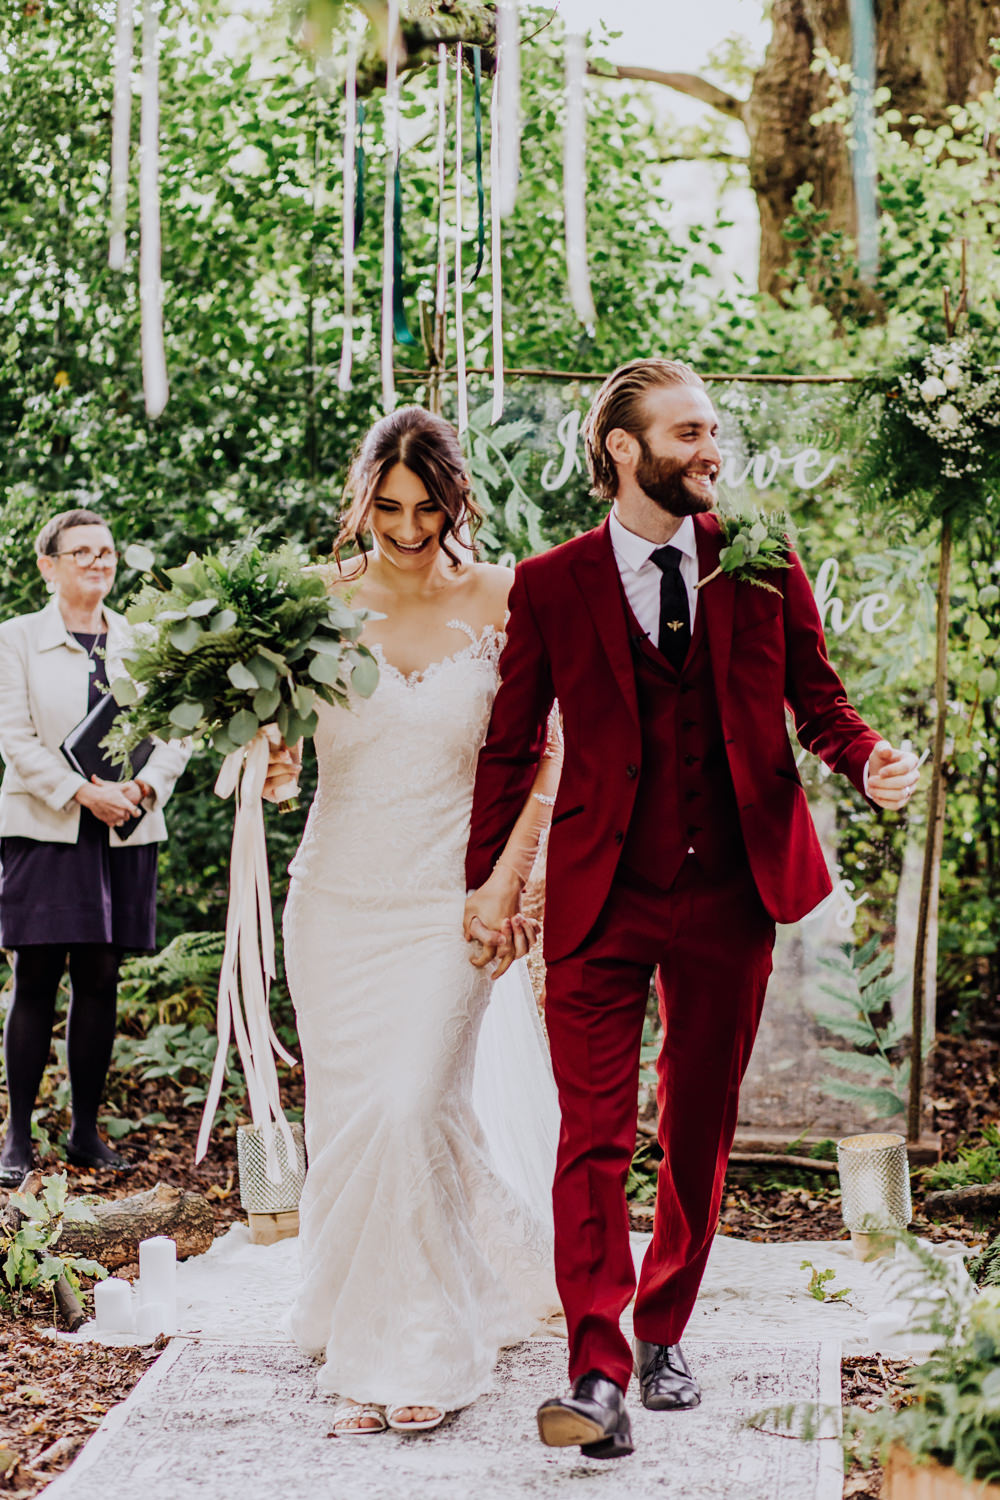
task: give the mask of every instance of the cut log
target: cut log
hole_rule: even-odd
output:
[[[66,1223],[59,1249],[96,1259],[110,1271],[137,1262],[139,1241],[158,1236],[167,1236],[176,1242],[178,1259],[203,1253],[212,1245],[214,1224],[211,1205],[204,1196],[159,1182],[155,1187],[126,1197],[90,1204],[95,1223]]]
[[[1000,1180],[985,1184],[976,1184],[929,1192],[924,1199],[924,1211],[930,1217],[938,1215],[951,1217],[955,1215],[1000,1218]]]

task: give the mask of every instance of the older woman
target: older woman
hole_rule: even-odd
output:
[[[13,617],[0,625],[0,750],[5,766],[0,796],[0,944],[12,953],[14,984],[4,1037],[9,1109],[0,1164],[0,1185],[16,1185],[32,1164],[31,1116],[49,1054],[58,988],[68,959],[71,994],[67,1025],[67,1055],[73,1105],[67,1159],[97,1171],[120,1171],[130,1165],[99,1136],[96,1122],[114,1042],[118,969],[124,950],[150,950],[155,944],[157,845],[167,836],[162,809],[189,754],[177,744],[157,744],[138,778],[124,782],[88,780],[74,770],[59,751],[64,738],[99,700],[130,639],[125,619],[103,604],[115,578],[117,554],[109,526],[94,512],[76,509],[53,516],[36,538],[37,564],[54,597],[41,611]],[[116,832],[141,814],[145,813],[126,845]]]

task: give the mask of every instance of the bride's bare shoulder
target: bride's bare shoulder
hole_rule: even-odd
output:
[[[514,571],[506,567],[489,563],[478,563],[469,569],[470,581],[476,594],[487,606],[495,604],[504,610],[514,579]]]

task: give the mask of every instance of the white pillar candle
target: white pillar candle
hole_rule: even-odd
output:
[[[162,1333],[174,1331],[170,1326],[173,1321],[165,1304],[161,1302],[140,1302],[136,1315],[136,1335],[142,1339],[151,1339]]]
[[[139,1306],[150,1304],[162,1304],[169,1325],[159,1331],[172,1331],[176,1318],[176,1243],[168,1237],[159,1236],[139,1242]]]
[[[117,1278],[110,1278],[95,1283],[94,1292],[95,1316],[98,1332],[109,1334],[131,1333],[134,1327],[132,1289],[127,1281]]]

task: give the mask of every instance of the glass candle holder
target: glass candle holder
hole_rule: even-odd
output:
[[[894,1133],[876,1133],[850,1136],[838,1141],[838,1163],[842,1200],[842,1215],[845,1226],[855,1235],[876,1236],[905,1229],[913,1215],[905,1137]]]
[[[289,1164],[284,1137],[279,1129],[273,1126],[274,1142],[281,1179],[277,1184],[268,1179],[266,1167],[266,1144],[262,1130],[251,1125],[239,1127],[237,1132],[240,1202],[246,1213],[271,1214],[291,1211],[298,1207],[306,1171],[306,1160],[303,1127],[297,1122],[290,1125],[295,1147],[295,1161]]]

